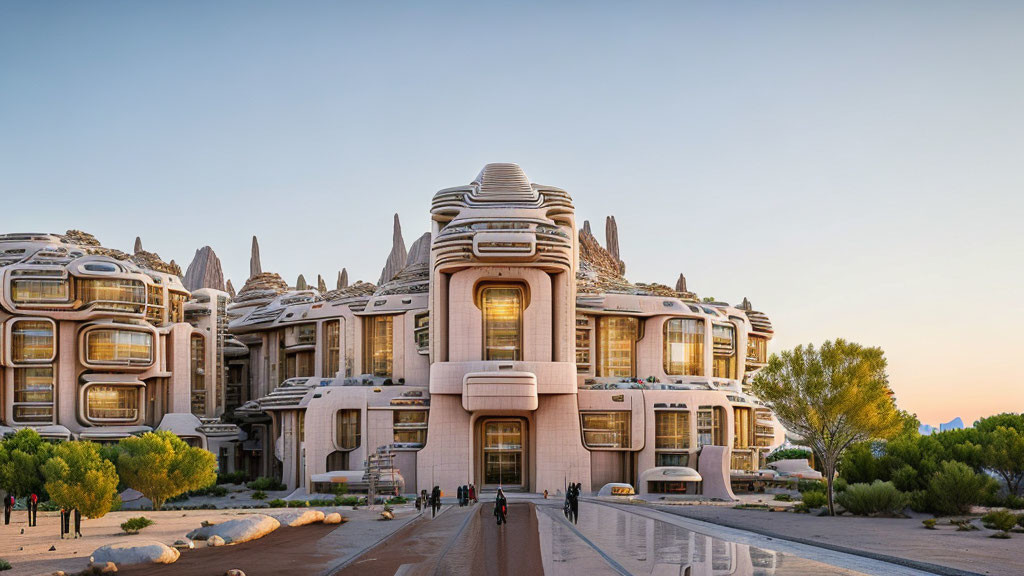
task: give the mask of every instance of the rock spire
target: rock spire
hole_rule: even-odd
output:
[[[625,275],[625,264],[622,260],[620,255],[619,240],[616,220],[614,216],[608,216],[606,219],[606,229],[605,233],[606,249],[611,256],[618,264],[621,275]]]
[[[298,290],[308,290],[308,285],[303,275],[301,273],[297,279],[295,288]]]
[[[133,251],[136,255],[137,254],[143,251],[143,247],[141,239],[139,236],[137,236],[134,243],[134,247]]]
[[[684,274],[680,273],[675,286],[675,290],[678,292],[688,292],[687,288],[686,279]]]
[[[323,275],[318,274],[317,283],[317,288],[319,292],[323,293],[327,292],[326,283],[322,276]]]
[[[349,282],[347,270],[348,269],[344,268],[338,273],[336,289],[340,290],[349,286]]]
[[[186,271],[184,278],[184,285],[190,292],[203,288],[208,288],[225,291],[225,283],[221,263],[211,246],[204,246],[195,252],[195,256]]]
[[[382,271],[378,285],[383,284],[393,278],[406,267],[408,255],[402,234],[398,213],[394,214],[393,229],[393,246]]]
[[[236,297],[236,292],[232,284],[230,279],[228,279],[226,283],[226,291],[232,299]]]
[[[250,265],[250,278],[254,277],[262,273],[259,248],[257,237],[254,235],[252,239]]]

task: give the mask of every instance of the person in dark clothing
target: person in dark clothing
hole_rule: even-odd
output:
[[[463,494],[463,489],[460,485],[457,489],[457,500],[460,507],[464,507]]]
[[[74,521],[75,531],[74,536],[77,540],[77,538],[82,537],[81,530],[81,512],[77,508],[73,510],[74,514]]]
[[[432,517],[435,517],[441,506],[441,492],[439,486],[435,486],[432,491],[431,495],[431,499]]]
[[[507,501],[502,489],[500,487],[497,492],[495,503],[494,514],[497,519],[497,525],[501,526],[503,524],[507,523]]]
[[[8,494],[4,499],[4,524],[9,526],[10,522],[10,518],[14,505],[14,499],[13,495]]]
[[[569,520],[576,524],[578,519],[578,513],[579,497],[581,489],[581,484],[577,483],[570,487],[568,498],[569,506]]]
[[[64,539],[69,532],[70,518],[70,511],[64,508],[61,508],[60,513],[60,527],[61,539]]]
[[[37,525],[38,497],[38,494],[32,493],[29,497],[28,502],[29,524],[30,527],[33,527]]]
[[[469,497],[469,489],[468,485],[463,485],[462,487],[464,503],[464,506],[468,506],[470,504]]]

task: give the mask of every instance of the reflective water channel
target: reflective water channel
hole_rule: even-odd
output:
[[[712,537],[673,524],[597,504],[582,506],[577,530],[596,547],[631,574],[663,576],[710,576],[735,575],[740,576],[853,575],[862,573],[825,564],[804,558]],[[555,542],[564,542],[573,537],[572,529],[563,523],[557,521],[553,526]],[[552,550],[556,562],[572,563],[579,552],[567,549],[562,551]],[[547,513],[560,515],[560,510],[548,508]]]

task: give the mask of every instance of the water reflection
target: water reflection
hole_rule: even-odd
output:
[[[767,576],[771,575],[786,576],[801,574],[852,574],[852,572],[793,556],[707,536],[670,524],[600,505],[591,505],[582,508],[577,528],[596,545],[633,574],[661,576]]]

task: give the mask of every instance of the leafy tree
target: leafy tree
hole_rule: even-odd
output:
[[[183,493],[213,484],[216,480],[216,460],[213,454],[200,448],[191,447],[171,432],[161,431],[148,433],[138,437],[128,437],[118,442],[117,470],[125,485],[139,491],[153,502],[154,509],[159,510],[167,500]]]
[[[43,440],[37,432],[30,428],[21,429],[0,443],[0,487],[17,497],[23,497],[33,493],[43,496],[44,486],[40,468],[51,456],[53,445]]]
[[[940,464],[939,470],[930,478],[927,495],[929,508],[936,513],[949,515],[969,513],[972,505],[979,504],[987,494],[995,490],[996,480],[978,473],[962,462],[950,461],[945,461]]]
[[[1024,433],[1015,428],[999,426],[993,430],[985,432],[979,430],[981,445],[981,464],[984,469],[1001,477],[1006,484],[1009,494],[1019,495],[1024,477]]]
[[[117,500],[118,477],[114,465],[101,457],[98,447],[95,443],[84,441],[63,442],[53,446],[52,457],[41,467],[46,480],[45,487],[52,501],[58,505],[67,508],[76,508],[85,516],[91,518],[100,518],[110,511]]]
[[[893,438],[905,428],[905,415],[897,410],[891,396],[885,371],[886,361],[880,348],[869,348],[840,339],[827,341],[818,349],[812,345],[802,346],[771,357],[768,364],[754,379],[753,392],[770,406],[785,427],[802,438],[820,458],[827,484],[829,514],[834,515],[833,483],[838,464],[845,451],[856,443],[876,439]]]

